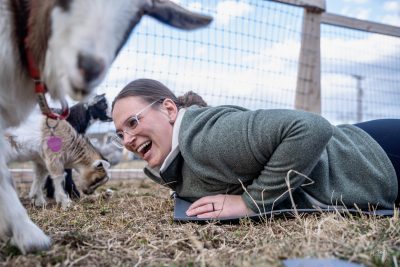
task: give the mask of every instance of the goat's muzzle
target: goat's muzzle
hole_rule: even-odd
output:
[[[103,73],[105,69],[105,65],[104,60],[88,54],[84,54],[80,53],[78,56],[78,68],[84,80],[88,85],[92,82],[98,79]]]
[[[96,182],[90,185],[86,188],[82,190],[84,194],[88,195],[93,194],[96,189],[100,186],[104,184],[109,180],[109,176],[107,175],[102,178],[95,181]]]

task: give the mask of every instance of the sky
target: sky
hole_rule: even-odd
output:
[[[342,100],[336,103],[342,103],[349,99],[349,95],[345,93],[348,89],[357,87],[357,80],[355,76],[361,77],[361,84],[364,102],[363,109],[364,119],[373,119],[383,117],[400,117],[400,112],[399,108],[400,92],[399,84],[400,80],[400,45],[399,38],[391,37],[375,34],[368,34],[360,32],[351,36],[347,35],[337,36],[327,36],[330,34],[325,34],[325,38],[321,40],[321,46],[334,60],[326,60],[331,64],[325,64],[325,79],[322,86],[328,87],[334,82],[329,82],[335,80],[336,84],[335,90],[327,90],[325,94],[335,94],[337,99],[339,94],[344,94]],[[333,13],[355,18],[387,24],[400,27],[400,0],[327,0],[327,11]],[[345,115],[347,106],[342,108],[342,116],[337,108],[331,108],[336,114],[336,120],[341,121]],[[330,75],[328,69],[333,69],[335,67],[341,69],[342,73],[333,73]],[[345,57],[357,58],[356,64],[351,64],[350,59],[346,61]],[[325,101],[325,108],[329,108],[333,106],[326,103],[330,101]],[[346,50],[351,51],[351,55],[341,52]],[[353,106],[353,119],[356,119],[355,110]],[[344,122],[355,122],[350,119],[345,119]],[[351,89],[354,91],[353,98],[354,100],[357,90]],[[347,75],[342,74],[346,69]],[[355,65],[357,69],[351,70]]]
[[[181,0],[176,2],[193,11],[198,11],[212,15],[215,21],[207,28],[189,32],[174,29],[147,17],[142,20],[113,64],[106,79],[98,88],[99,93],[105,92],[110,102],[122,87],[135,78],[147,77],[159,80],[168,86],[178,95],[190,90],[200,93],[210,105],[229,104],[241,105],[251,109],[264,108],[293,108],[300,45],[302,9],[269,1],[250,0],[246,1]],[[361,76],[364,93],[364,118],[386,117],[391,114],[400,117],[400,109],[396,103],[400,103],[400,93],[393,97],[393,92],[398,91],[400,64],[400,39],[362,32],[342,30],[326,26],[322,27],[321,48],[324,63],[322,84],[323,88],[323,113],[332,123],[354,122],[357,81],[354,77]],[[388,24],[400,27],[400,0],[326,0],[327,12]],[[368,88],[378,88],[389,93],[380,94]],[[92,131],[100,131],[97,125]]]
[[[400,0],[327,0],[326,3],[328,12],[342,15],[356,18],[366,20],[393,25],[394,26],[400,26]]]

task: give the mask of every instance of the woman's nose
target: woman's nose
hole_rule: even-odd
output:
[[[136,138],[136,136],[134,135],[129,134],[124,132],[123,135],[123,142],[124,146],[129,146]]]

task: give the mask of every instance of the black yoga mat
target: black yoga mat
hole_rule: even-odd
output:
[[[295,217],[295,210],[291,209],[286,209],[270,211],[263,213],[251,216],[233,217],[223,217],[215,219],[213,218],[198,218],[194,216],[187,216],[186,212],[191,203],[187,201],[176,196],[175,198],[174,213],[174,221],[181,222],[206,222],[215,221],[223,223],[236,223],[240,221],[240,219],[248,218],[252,220],[257,221],[274,217],[286,217],[290,218]],[[319,213],[324,212],[338,212],[344,214],[360,215],[361,214],[367,215],[384,216],[393,216],[395,210],[383,210],[363,211],[355,209],[348,209],[331,207],[327,209],[296,209],[299,214]]]

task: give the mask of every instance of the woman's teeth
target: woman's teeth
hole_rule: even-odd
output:
[[[146,147],[152,142],[148,141],[144,143],[138,147],[137,152],[138,153],[142,153],[142,152],[145,148]]]

